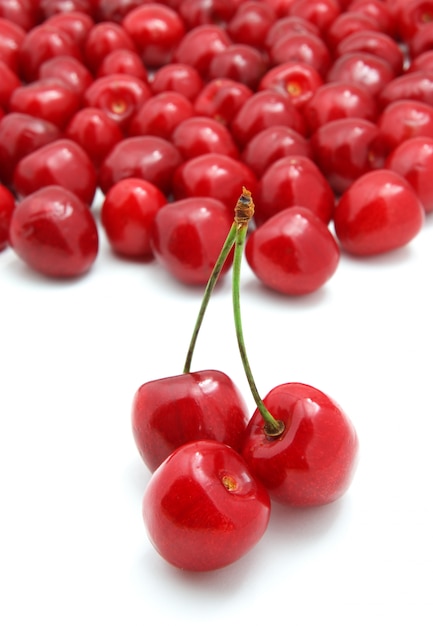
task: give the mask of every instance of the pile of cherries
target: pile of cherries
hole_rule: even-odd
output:
[[[293,296],[318,290],[337,270],[341,250],[360,256],[379,254],[403,246],[417,235],[433,205],[433,0],[166,0],[159,2],[125,0],[0,0],[0,250],[9,246],[35,270],[56,277],[78,276],[89,270],[98,255],[99,221],[114,252],[124,258],[155,259],[185,284],[205,284],[231,221],[231,211],[243,185],[252,191],[256,201],[254,224],[245,249],[247,261],[258,278],[271,288]],[[100,207],[95,201],[96,190],[102,190]]]

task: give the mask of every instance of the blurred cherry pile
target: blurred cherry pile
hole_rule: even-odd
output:
[[[256,208],[253,228],[246,245],[246,258],[255,275],[268,287],[287,294],[305,294],[320,288],[335,273],[342,253],[363,256],[381,254],[408,244],[420,231],[433,208],[433,0],[167,0],[160,2],[125,0],[0,0],[0,250],[10,248],[34,270],[55,277],[79,276],[90,269],[97,257],[101,228],[115,254],[124,259],[155,259],[184,284],[205,284],[232,221],[232,210],[243,185],[253,192]]]

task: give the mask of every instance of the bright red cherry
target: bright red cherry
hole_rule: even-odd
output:
[[[142,508],[144,521],[151,542],[160,555],[171,564],[184,570],[207,571],[224,567],[236,561],[252,549],[262,537],[268,525],[270,514],[270,502],[268,493],[249,470],[241,456],[230,447],[215,441],[197,441],[178,448],[156,471],[151,478],[144,495]]]
[[[400,75],[394,78],[383,86],[378,95],[378,100],[379,106],[383,109],[390,104],[398,100],[411,99],[426,103],[433,106],[433,72],[426,70],[419,70]]]
[[[267,128],[254,135],[246,145],[242,153],[242,160],[254,173],[259,180],[271,164],[281,158],[288,156],[300,155],[310,157],[312,154],[309,140],[295,130],[284,125],[275,125]]]
[[[402,142],[392,151],[385,162],[385,166],[401,175],[411,184],[427,213],[433,212],[433,188],[432,184],[433,176],[433,137],[429,137],[417,136]]]
[[[347,10],[363,14],[373,18],[378,26],[380,31],[394,37],[396,28],[395,17],[390,7],[386,3],[381,0],[354,0],[348,3]],[[394,0],[392,1],[395,8]]]
[[[409,41],[428,24],[433,21],[433,2],[430,0],[408,0],[404,4],[403,2],[398,15],[397,24],[398,33],[402,40]]]
[[[126,14],[135,8],[143,4],[143,0],[99,0],[97,3],[96,15],[99,20],[121,23]]]
[[[268,67],[267,61],[262,53],[258,49],[246,44],[241,44],[237,43],[229,46],[213,58],[209,67],[209,78],[229,78],[242,83],[253,89],[257,87],[261,79]]]
[[[22,85],[21,81],[14,71],[3,61],[0,58],[0,107],[5,110],[8,110],[11,96],[16,88]]]
[[[39,6],[32,1],[34,0],[9,0],[1,2],[0,6],[0,17],[9,21],[25,31],[28,31],[35,27],[40,17],[39,12]]]
[[[172,62],[186,64],[190,65],[198,71],[201,77],[205,80],[209,78],[209,68],[213,58],[228,47],[232,42],[224,28],[213,24],[206,24],[198,26],[187,32],[178,45],[173,55]]]
[[[234,2],[226,2],[226,0],[179,0],[178,12],[188,30],[203,24],[226,24],[233,15],[236,10],[237,6],[242,0],[237,0]]]
[[[287,38],[290,35],[295,36],[299,34],[312,34],[320,37],[320,31],[313,23],[299,17],[298,17],[285,14],[274,22],[268,32],[265,43],[268,53],[279,38]]]
[[[334,214],[335,232],[342,247],[349,253],[359,256],[366,256],[384,253],[401,247],[410,242],[419,232],[424,222],[424,209],[413,188],[402,176],[390,170],[380,169],[365,174],[355,181],[343,194],[337,203]]]
[[[111,186],[125,178],[141,178],[152,183],[161,190],[164,194],[169,195],[172,188],[172,181],[175,170],[182,162],[182,158],[178,150],[168,141],[161,137],[147,135],[147,136],[128,137],[117,143],[102,163],[99,173],[99,183],[103,193],[107,193]]]
[[[301,155],[294,155],[281,158],[270,165],[263,175],[259,182],[254,218],[256,224],[260,225],[278,212],[291,206],[303,206],[311,210],[326,223],[330,221],[334,208],[334,194],[327,180],[313,161],[308,157]]]
[[[103,201],[101,209],[101,222],[111,247],[113,251],[122,256],[129,258],[151,258],[153,255],[150,241],[152,228],[154,219],[159,209],[166,204],[167,200],[163,193],[151,183],[143,179],[131,178],[126,178],[113,185],[108,191]]]
[[[155,2],[150,2],[129,11],[122,21],[122,25],[134,43],[145,65],[149,67],[160,67],[172,61],[173,54],[182,40],[186,32],[184,23],[178,13],[173,9],[163,4]]]
[[[274,23],[276,16],[273,8],[269,4],[255,0],[247,0],[240,3],[236,11],[227,24],[227,31],[229,36],[234,42],[249,45],[261,50],[265,47],[265,42],[269,29]]]
[[[198,71],[190,65],[179,63],[170,63],[156,70],[150,83],[151,91],[156,94],[166,91],[174,91],[185,96],[193,102],[202,89],[204,84],[202,79]]]
[[[239,191],[243,185],[251,190],[255,190],[257,186],[257,181],[252,171],[245,164],[238,160],[222,154],[212,153],[206,153],[184,162],[176,171],[173,178],[173,190],[175,199],[198,196],[209,196],[222,202],[231,212],[239,196]]]
[[[365,88],[375,97],[383,90],[385,86],[393,80],[395,76],[393,69],[387,61],[373,54],[361,51],[346,53],[341,56],[336,58],[327,76],[327,82],[341,81],[352,82]]]
[[[301,109],[311,98],[314,93],[324,82],[318,70],[308,63],[302,62],[290,62],[290,61],[278,65],[270,69],[263,77],[260,82],[259,89],[264,90],[272,89],[289,96],[290,100],[296,107]]]
[[[58,186],[47,186],[28,196],[18,203],[13,213],[10,226],[10,244],[19,257],[33,269],[47,276],[59,278],[67,278],[80,276],[89,270],[96,258],[98,250],[98,233],[95,220],[88,206],[69,190]]]
[[[224,203],[214,197],[205,197],[195,196],[168,203],[157,212],[154,218],[151,236],[151,248],[156,259],[169,273],[182,283],[190,285],[206,285],[231,226],[233,219]],[[231,263],[231,256],[222,268],[222,274],[227,272]]]
[[[171,139],[172,134],[181,122],[191,117],[194,113],[193,105],[187,97],[174,91],[167,91],[152,96],[141,105],[131,120],[128,130],[128,135],[156,135],[167,139]]]
[[[95,168],[86,152],[76,143],[70,139],[62,138],[41,147],[22,158],[18,163],[14,171],[13,184],[18,196],[24,197],[45,186],[58,185],[72,192],[90,207],[96,191],[97,179]]]
[[[180,123],[174,131],[172,135],[171,140],[181,154],[185,161],[205,153],[221,153],[235,159],[239,159],[239,151],[235,143],[231,134],[226,126],[212,118],[204,116],[191,116]]]
[[[7,19],[0,17],[0,57],[10,68],[14,72],[18,75],[19,69],[19,53],[21,44],[26,35],[26,31],[22,29],[19,25]]]
[[[340,14],[330,26],[326,33],[326,39],[328,46],[334,52],[340,43],[353,34],[359,32],[372,31],[379,30],[379,27],[373,18],[367,15],[353,11],[348,11]]]
[[[314,159],[336,193],[341,193],[355,180],[363,174],[371,170],[382,166],[386,155],[386,147],[383,142],[379,128],[375,123],[365,119],[348,117],[328,122],[317,129],[311,138],[311,143]]]
[[[9,239],[9,228],[15,206],[15,198],[8,188],[1,184],[0,185],[0,252],[7,247]]]
[[[325,33],[336,19],[341,11],[339,3],[337,0],[295,0],[291,5],[289,15],[300,17],[313,23],[321,32]]]
[[[199,115],[204,115],[211,117],[224,124],[229,125],[235,116],[242,107],[253,95],[253,91],[246,85],[228,78],[219,78],[211,80],[205,84],[203,88],[198,95],[194,103],[195,112]]]
[[[111,51],[101,62],[98,68],[96,76],[99,77],[116,74],[128,74],[136,77],[146,83],[148,82],[148,73],[146,68],[143,63],[141,58],[138,53],[132,50],[122,48]]]
[[[279,212],[253,231],[247,241],[245,252],[247,261],[256,276],[268,287],[278,292],[289,295],[302,295],[314,292],[324,285],[336,271],[340,255],[339,248],[327,225],[309,209],[293,206]]]
[[[63,82],[69,88],[81,98],[87,89],[93,83],[93,76],[84,64],[76,58],[69,56],[56,56],[43,62],[39,69],[39,79],[57,79]]]
[[[74,40],[82,51],[84,51],[84,47],[89,33],[95,24],[95,23],[91,15],[81,10],[69,10],[53,14],[45,20],[45,24],[64,31]]]
[[[227,375],[218,370],[202,370],[196,372],[188,373],[150,381],[141,385],[134,396],[132,408],[132,427],[134,439],[142,459],[152,472],[176,449],[186,443],[203,439],[209,439],[224,443],[239,451],[242,443],[245,429],[249,419],[247,406],[238,389]]]
[[[404,55],[402,50],[397,41],[390,36],[380,31],[366,30],[361,30],[352,34],[340,41],[336,48],[335,53],[337,57],[348,53],[357,52],[366,52],[377,56],[388,62],[392,69],[395,75],[399,75],[403,70],[404,60]]]
[[[381,138],[388,151],[392,150],[407,139],[418,136],[429,136],[433,137],[433,102],[432,105],[420,101],[409,99],[399,99],[386,106],[377,122]]]
[[[321,37],[310,32],[298,33],[288,32],[275,39],[269,50],[269,54],[272,65],[277,65],[288,62],[299,63],[307,63],[315,68],[323,78],[331,66],[331,56],[328,47]]]
[[[323,505],[336,500],[346,492],[352,480],[357,461],[358,441],[356,432],[348,417],[334,401],[318,389],[301,383],[286,383],[273,388],[262,401],[276,420],[282,421],[285,426],[283,433],[275,438],[266,435],[262,415],[256,410],[248,425],[242,455],[253,473],[267,489],[272,499],[295,507],[306,507]]]
[[[88,34],[85,42],[84,53],[86,64],[92,72],[96,73],[101,63],[108,54],[114,50],[121,49],[126,49],[136,52],[137,50],[130,36],[120,24],[110,21],[102,21],[94,25]]]

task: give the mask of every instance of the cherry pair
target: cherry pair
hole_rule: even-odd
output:
[[[182,374],[145,383],[136,391],[132,411],[133,432],[138,449],[145,463],[153,473],[145,492],[143,502],[143,517],[151,541],[162,557],[178,568],[196,571],[211,570],[229,565],[254,547],[266,531],[271,511],[271,499],[296,507],[317,506],[329,503],[340,497],[349,487],[356,463],[358,440],[354,427],[340,407],[321,391],[303,383],[288,383],[277,386],[262,400],[257,390],[245,348],[240,309],[240,272],[249,221],[255,209],[250,192],[244,188],[235,208],[235,218],[206,287]],[[246,376],[257,408],[250,420],[242,396],[230,378],[220,371],[210,370],[191,372],[190,367],[196,341],[210,297],[226,260],[234,246],[232,290],[234,320],[239,349]]]

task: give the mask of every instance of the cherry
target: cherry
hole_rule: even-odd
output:
[[[340,255],[339,248],[333,236],[324,222],[309,209],[293,206],[279,212],[253,231],[248,239],[246,247],[246,258],[255,275],[268,287],[280,293],[291,295],[303,295],[316,291],[327,282],[336,271]]]
[[[94,217],[88,207],[75,194],[61,186],[47,186],[31,194],[18,203],[12,215],[9,234],[11,246],[19,257],[34,270],[47,276],[59,278],[80,276],[89,270],[96,258],[98,250],[98,232]]]
[[[84,64],[76,58],[69,56],[57,56],[43,62],[39,69],[39,79],[58,79],[63,82],[69,88],[81,98],[87,89],[93,83],[93,76]]]
[[[100,65],[106,56],[114,50],[121,49],[125,49],[137,52],[136,48],[130,36],[120,24],[109,21],[102,21],[95,24],[89,32],[85,42],[84,53],[86,64],[92,72],[96,73]]]
[[[10,69],[8,65],[0,59],[0,107],[6,110],[9,108],[9,103],[11,96],[16,88],[21,85],[21,81],[14,71]]]
[[[153,472],[175,449],[189,442],[207,439],[224,443],[239,451],[241,447],[244,433],[249,417],[245,402],[237,388],[229,377],[221,371],[213,370],[203,370],[195,372],[181,374],[147,382],[140,386],[133,399],[132,412],[132,427],[134,439],[138,450],[147,467]]]
[[[176,11],[160,3],[150,2],[133,9],[126,14],[122,22],[123,27],[134,43],[145,65],[149,67],[160,67],[172,61],[173,53],[181,43],[186,31],[182,19]]]
[[[182,199],[188,197],[198,197],[209,196],[222,202],[229,209],[233,206],[238,195],[238,191],[244,183],[248,185],[250,189],[255,189],[258,183],[252,171],[242,162],[224,154],[206,153],[186,161],[177,168],[173,177],[173,191],[175,199]]]
[[[133,178],[127,178],[120,181],[111,187],[105,196],[101,208],[101,222],[111,247],[117,254],[129,258],[151,258],[153,255],[150,242],[152,224],[159,209],[166,204],[167,200],[163,193],[151,183],[145,180]]]
[[[257,408],[247,427],[242,454],[250,469],[266,488],[274,500],[297,507],[317,506],[327,504],[341,497],[350,485],[355,470],[358,448],[358,439],[354,427],[342,409],[328,396],[316,388],[300,383],[285,383],[273,388],[265,397],[263,402],[274,417],[284,424],[285,429],[279,436],[269,437],[263,427],[263,417]]]
[[[168,196],[172,189],[172,181],[175,170],[183,162],[180,153],[172,144],[162,137],[146,136],[128,137],[117,143],[104,160],[99,171],[99,184],[104,194],[117,182],[125,178],[141,178],[152,183]]]
[[[378,95],[378,100],[379,106],[383,109],[396,100],[411,99],[423,102],[428,104],[433,105],[433,72],[426,70],[419,70],[400,75],[385,84]]]
[[[199,115],[205,115],[213,118],[222,123],[229,125],[234,117],[253,94],[253,91],[246,85],[228,78],[219,78],[211,80],[205,84],[195,100],[194,105],[195,112]]]
[[[209,67],[209,78],[229,78],[242,83],[253,89],[257,87],[261,79],[268,67],[267,61],[262,53],[256,48],[250,45],[242,44],[237,43],[229,46],[213,58]]]
[[[378,26],[381,32],[385,33],[391,36],[395,36],[396,24],[395,17],[393,14],[391,9],[381,0],[354,0],[349,3],[348,10],[363,14],[373,18],[375,22]]]
[[[323,78],[327,73],[331,65],[331,55],[325,42],[319,36],[309,32],[299,33],[294,34],[290,31],[277,38],[269,48],[269,55],[271,63],[274,65],[282,64],[287,62],[302,63],[306,63],[312,66]]]
[[[4,116],[0,121],[0,180],[9,186],[12,182],[13,174],[15,167],[21,158],[41,147],[61,137],[61,131],[57,126],[48,121],[25,113],[11,112]]]
[[[231,134],[226,126],[212,118],[204,116],[191,116],[180,123],[174,131],[171,137],[172,142],[180,152],[185,161],[205,153],[219,153],[224,154],[234,159],[239,159],[239,151],[235,143]]]
[[[138,53],[132,50],[126,49],[117,49],[110,52],[101,62],[98,68],[96,76],[99,77],[115,74],[126,74],[134,76],[147,84],[149,78],[147,70],[142,61]]]
[[[326,223],[330,221],[334,208],[334,194],[327,180],[313,161],[308,157],[301,155],[294,155],[281,158],[270,165],[263,175],[259,182],[258,191],[258,201],[254,218],[256,225],[260,225],[280,211],[291,206],[303,206],[311,210]]]
[[[9,228],[15,206],[15,198],[9,189],[0,183],[0,252],[7,247],[9,240]]]
[[[230,38],[235,42],[249,45],[262,50],[265,46],[266,36],[275,19],[275,13],[272,7],[268,4],[254,0],[247,0],[240,3],[236,11],[227,24],[227,32]]]
[[[222,201],[212,197],[199,197],[195,196],[171,202],[167,204],[157,212],[154,218],[151,236],[151,245],[154,255],[161,265],[181,282],[190,285],[206,285],[230,227],[232,219],[227,210],[227,206]],[[222,269],[223,274],[230,268],[227,262]]]
[[[309,140],[293,129],[283,125],[276,125],[266,128],[253,136],[244,147],[242,154],[242,161],[251,169],[258,179],[263,175],[270,165],[279,159],[288,156],[296,156],[298,155],[312,157],[311,149]]]
[[[133,9],[143,4],[142,0],[99,0],[97,4],[97,16],[98,20],[121,23],[124,17]]]
[[[418,136],[406,140],[399,144],[389,155],[385,163],[385,167],[395,171],[406,179],[414,189],[426,212],[429,213],[433,211],[433,190],[431,182],[433,175],[433,137],[428,137]]]
[[[401,176],[395,172],[385,169],[380,169],[365,174],[356,180],[343,194],[337,203],[334,214],[334,224],[337,237],[343,248],[352,255],[366,256],[384,253],[402,247],[411,241],[419,232],[424,222],[424,209],[412,186]]]
[[[384,109],[377,122],[381,138],[389,152],[405,140],[417,136],[433,136],[433,106],[419,101],[408,99],[402,99],[391,103]]]
[[[290,11],[290,15],[300,17],[311,22],[323,33],[327,32],[331,25],[339,15],[341,11],[339,4],[337,0],[296,0],[291,4]]]
[[[311,98],[314,93],[324,82],[318,70],[308,63],[302,62],[290,62],[290,61],[278,65],[272,68],[265,74],[260,82],[259,89],[273,89],[281,93],[288,95],[291,101],[297,108],[301,109]]]
[[[142,511],[146,528],[152,543],[162,557],[176,567],[188,570],[203,571],[221,568],[235,562],[253,548],[264,534],[270,517],[270,500],[265,488],[256,480],[239,454],[230,447],[215,441],[199,441],[184,445],[176,450],[156,471],[151,478],[144,494]]]
[[[365,88],[375,97],[380,95],[388,83],[395,79],[395,75],[393,69],[387,61],[373,54],[361,51],[359,52],[348,52],[336,58],[327,76],[327,82],[342,81],[352,82]]]
[[[27,33],[16,23],[2,17],[0,17],[0,57],[10,68],[14,72],[18,75],[19,69],[19,55],[20,47]]]
[[[194,113],[193,105],[187,97],[174,91],[167,91],[152,96],[141,105],[131,120],[128,130],[128,135],[156,135],[169,140],[175,130],[181,122],[191,117]]]
[[[182,19],[187,29],[190,30],[195,27],[205,24],[226,24],[233,15],[239,2],[227,2],[224,0],[181,0],[178,7],[178,12]]]
[[[193,102],[202,89],[204,84],[200,75],[196,69],[189,65],[180,63],[170,63],[156,70],[150,83],[150,86],[153,93],[161,93],[165,91],[174,91],[185,96]]]
[[[13,184],[18,196],[24,197],[45,186],[58,185],[72,192],[90,207],[96,191],[97,183],[97,178],[94,166],[86,152],[76,143],[70,139],[62,138],[41,147],[22,158],[18,163],[14,171]]]
[[[397,26],[400,37],[405,41],[409,41],[422,29],[433,20],[433,2],[430,0],[408,0],[408,2],[402,4],[398,17]]]
[[[335,56],[342,56],[349,53],[356,52],[366,52],[379,57],[388,62],[392,69],[395,75],[399,75],[403,71],[404,59],[403,52],[398,44],[393,38],[386,34],[379,31],[367,30],[361,30],[343,39],[337,46],[335,52]]]
[[[201,77],[205,80],[209,78],[209,68],[213,58],[228,47],[232,42],[225,30],[221,27],[211,24],[205,24],[196,27],[188,31],[182,38],[173,54],[172,62],[186,64],[190,65],[198,71]]]
[[[379,27],[375,20],[370,16],[353,11],[346,11],[348,12],[341,13],[330,26],[326,33],[326,40],[330,49],[335,53],[335,51],[339,44],[355,33],[369,31],[378,31]]]
[[[79,47],[82,52],[84,52],[85,43],[89,34],[95,23],[90,13],[79,10],[68,10],[59,12],[52,15],[45,20],[45,24],[49,25],[57,29],[62,30],[68,34],[71,38]]]
[[[28,31],[35,27],[38,21],[39,17],[38,11],[39,7],[31,0],[10,0],[7,2],[2,2],[0,6],[0,17],[6,19],[25,31]]]

